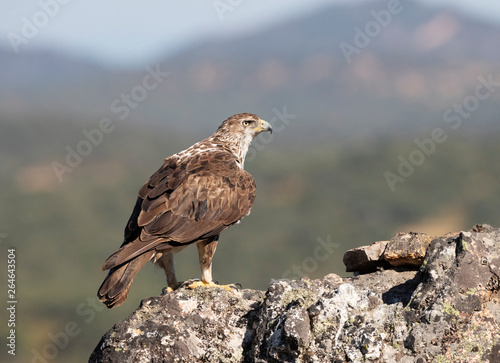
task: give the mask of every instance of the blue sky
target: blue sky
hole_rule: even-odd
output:
[[[17,42],[16,49],[19,53],[42,48],[47,48],[78,56],[82,56],[107,65],[128,66],[143,66],[153,61],[156,57],[168,55],[196,41],[209,37],[229,37],[271,26],[306,12],[311,12],[331,3],[352,3],[359,0],[309,0],[305,1],[225,0],[198,1],[186,0],[175,2],[160,0],[127,1],[111,0],[101,1],[93,0],[2,0],[0,7],[0,44],[13,51],[12,44]],[[429,0],[424,2],[439,6],[448,6],[461,9],[468,14],[494,21],[500,22],[500,0],[473,0],[459,2],[451,0]],[[23,28],[31,32],[28,37],[23,35]],[[26,25],[27,21],[36,26]]]

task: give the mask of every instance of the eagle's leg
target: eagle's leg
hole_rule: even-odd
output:
[[[174,253],[171,249],[170,251],[163,252],[162,256],[155,262],[164,270],[166,276],[167,282],[167,287],[166,291],[169,292],[175,290],[179,285],[175,275],[174,258]]]
[[[187,286],[192,289],[199,287],[217,287],[226,289],[227,291],[231,291],[237,287],[230,285],[219,285],[213,282],[212,277],[212,261],[218,242],[218,238],[215,239],[205,240],[196,243],[198,251],[200,267],[201,269],[201,281],[196,281]]]
[[[212,241],[204,241],[197,243],[197,247],[201,272],[201,281],[206,284],[212,284],[212,262],[218,242],[218,240],[214,240]]]

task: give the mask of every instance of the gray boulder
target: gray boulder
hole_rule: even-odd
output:
[[[272,281],[267,291],[242,290],[231,292],[222,289],[200,288],[193,290],[183,288],[144,300],[136,311],[105,334],[90,357],[89,362],[420,362],[500,362],[500,230],[486,225],[477,225],[471,231],[449,234],[429,241],[422,235],[415,235],[428,246],[420,267],[413,262],[405,266],[381,267],[377,271],[346,278],[331,274],[317,280],[305,278],[297,281],[283,280]],[[407,256],[413,253],[406,248],[402,248]],[[401,245],[401,234],[395,237]]]

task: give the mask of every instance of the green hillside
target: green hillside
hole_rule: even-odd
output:
[[[346,249],[393,237],[396,232],[412,230],[436,234],[468,228],[478,222],[500,225],[500,197],[498,157],[500,152],[499,133],[482,134],[450,133],[446,142],[442,143],[392,192],[384,176],[385,171],[397,172],[400,156],[406,159],[417,147],[413,139],[429,138],[429,134],[389,136],[383,139],[353,141],[331,144],[326,136],[320,140],[288,140],[286,132],[275,134],[275,139],[264,146],[246,166],[256,180],[258,188],[257,199],[251,214],[240,224],[223,233],[214,261],[214,278],[222,283],[240,282],[245,288],[265,289],[272,278],[298,278],[302,273],[316,279],[331,272],[345,275],[342,257]],[[75,149],[84,136],[82,129],[90,130],[95,126],[63,121],[31,123],[3,120],[0,148],[2,194],[0,204],[0,233],[7,234],[0,244],[2,256],[6,257],[8,246],[17,249],[18,352],[28,352],[18,361],[29,361],[35,354],[56,355],[57,361],[80,362],[89,354],[105,331],[136,308],[142,298],[160,294],[165,283],[163,273],[148,264],[136,278],[127,302],[117,309],[107,310],[95,300],[95,293],[105,275],[100,268],[105,258],[120,245],[124,226],[141,185],[160,165],[163,158],[184,148],[199,140],[191,135],[173,135],[163,128],[118,125],[75,167],[59,181],[52,167],[53,161],[64,164],[68,146]],[[189,248],[178,256],[176,268],[180,279],[199,277],[199,270],[195,248]],[[66,328],[75,333],[66,340],[61,334]],[[6,271],[1,270],[1,279],[6,282]],[[62,348],[52,344],[55,339]]]

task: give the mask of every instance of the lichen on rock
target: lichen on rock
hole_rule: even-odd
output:
[[[423,235],[412,234],[420,238],[420,244],[429,242],[424,255],[419,249],[420,266],[385,268],[347,278],[331,274],[321,279],[273,280],[267,291],[242,290],[231,292],[221,289],[200,288],[193,290],[183,288],[144,300],[136,311],[105,334],[90,357],[90,362],[346,362],[496,362],[500,361],[500,245],[500,230],[486,225],[477,225],[470,231],[449,234],[430,240]],[[404,246],[400,246],[409,255],[413,254]]]

